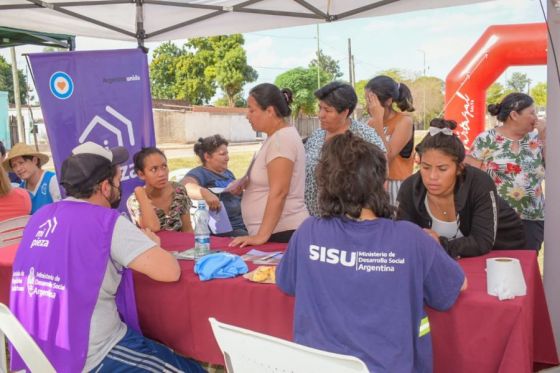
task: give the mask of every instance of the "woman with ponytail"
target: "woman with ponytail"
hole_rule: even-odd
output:
[[[288,89],[280,89],[272,84],[265,83],[255,86],[249,93],[247,118],[254,130],[267,133],[267,138],[254,159],[250,168],[241,203],[243,219],[250,235],[235,238],[229,246],[259,245],[268,241],[279,242],[288,242],[294,231],[308,215],[304,201],[305,165],[305,153],[301,139],[297,130],[285,120],[291,113],[292,92]]]
[[[193,149],[195,154],[199,157],[202,165],[195,168],[189,171],[182,181],[186,188],[188,194],[191,199],[199,200],[203,199],[206,203],[210,210],[218,211],[221,207],[221,201],[224,206],[232,227],[232,231],[219,234],[217,235],[226,237],[237,236],[243,236],[248,234],[242,218],[241,209],[241,196],[231,191],[225,192],[220,191],[236,180],[233,172],[228,169],[229,156],[228,149],[228,141],[218,134],[204,138],[199,138]]]
[[[418,227],[407,222],[394,221],[388,195],[384,188],[387,169],[385,154],[376,146],[347,131],[334,137],[324,144],[321,158],[317,166],[320,217],[310,217],[296,231],[276,272],[277,286],[284,292],[295,297],[294,326],[294,341],[300,344],[336,353],[351,354],[361,359],[371,372],[429,372],[433,371],[430,334],[417,334],[426,317],[425,305],[441,311],[449,309],[466,286],[466,279],[460,266],[440,249],[438,245]]]
[[[412,174],[414,162],[413,150],[414,144],[414,130],[412,118],[404,113],[414,111],[413,100],[410,89],[404,83],[398,83],[390,77],[381,75],[370,80],[365,87],[365,94],[368,113],[371,118],[368,122],[369,126],[375,129],[382,139],[387,150],[387,157],[389,164],[388,189],[392,204],[395,204],[397,194],[402,181]],[[400,110],[395,111],[394,105]]]
[[[527,240],[527,248],[539,250],[544,238],[544,197],[542,185],[545,175],[545,141],[546,125],[544,121],[537,118],[533,98],[523,93],[511,93],[504,98],[501,103],[488,105],[488,112],[497,118],[503,125],[484,132],[478,135],[472,145],[470,154],[467,158],[467,163],[485,171],[493,178],[499,194],[515,209],[522,219]]]
[[[436,118],[431,121],[429,133],[416,148],[420,161],[420,170],[403,182],[398,194],[398,219],[410,221],[418,225],[440,243],[450,256],[454,258],[484,255],[492,249],[524,249],[525,237],[521,221],[513,209],[497,195],[496,188],[491,178],[481,170],[464,164],[465,156],[465,149],[461,141],[453,132],[457,125],[454,121]]]

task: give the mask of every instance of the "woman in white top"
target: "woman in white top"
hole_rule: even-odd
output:
[[[288,242],[293,232],[308,215],[304,202],[305,172],[305,153],[302,141],[296,129],[287,123],[286,119],[291,113],[292,92],[288,89],[281,90],[273,84],[266,83],[255,86],[249,93],[247,118],[255,131],[265,132],[268,136],[252,163],[247,181],[240,186],[245,188],[241,203],[242,213],[249,235],[235,238],[230,245],[237,246],[259,245],[268,241],[281,242]]]

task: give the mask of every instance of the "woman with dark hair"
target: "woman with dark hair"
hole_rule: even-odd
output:
[[[395,206],[398,190],[403,180],[412,174],[414,162],[413,150],[414,142],[414,128],[412,118],[404,113],[414,111],[412,94],[409,88],[403,83],[398,83],[393,79],[387,76],[381,75],[370,80],[365,87],[365,95],[368,112],[371,118],[368,123],[380,136],[387,150],[387,158],[389,165],[388,187],[391,203]],[[395,111],[394,105],[400,110]]]
[[[288,242],[294,231],[308,215],[304,202],[305,162],[305,153],[301,139],[296,129],[287,123],[285,118],[291,114],[292,92],[288,89],[280,89],[272,84],[264,83],[256,86],[249,91],[247,117],[253,129],[267,134],[267,138],[254,159],[250,168],[241,203],[243,219],[250,236],[236,237],[230,245],[235,246],[259,245],[268,241],[279,242]]]
[[[314,216],[319,216],[319,211],[317,197],[317,186],[315,174],[315,170],[320,159],[323,146],[326,142],[336,135],[349,131],[369,142],[377,145],[380,149],[385,150],[382,140],[373,129],[364,124],[351,119],[350,116],[356,107],[357,101],[357,97],[353,88],[348,84],[340,82],[333,82],[326,85],[315,92],[315,96],[319,101],[319,118],[321,127],[314,131],[310,136],[305,143],[306,162],[305,167],[305,203],[310,214]]]
[[[524,249],[525,239],[521,221],[513,209],[497,195],[495,185],[490,177],[478,169],[464,164],[465,149],[461,141],[453,132],[456,127],[456,122],[437,118],[431,121],[429,133],[416,148],[420,161],[420,170],[404,181],[398,195],[398,219],[411,221],[421,227],[443,246],[450,256],[454,258],[484,255],[492,249]]]
[[[137,186],[127,201],[127,207],[132,220],[142,229],[150,229],[153,233],[162,230],[192,232],[192,227],[190,217],[190,208],[192,204],[183,185],[178,183],[169,181],[169,171],[164,153],[156,147],[146,147],[136,153],[133,158],[135,171],[140,179],[145,182],[145,186]]]
[[[478,135],[472,145],[470,154],[466,160],[468,164],[486,171],[493,179],[499,195],[505,199],[516,211],[520,216],[523,222],[527,241],[527,248],[539,250],[544,238],[544,195],[542,185],[545,175],[545,142],[546,126],[545,121],[537,119],[533,98],[523,93],[511,93],[504,98],[501,103],[488,105],[488,112],[497,118],[503,125],[484,132]]]
[[[295,295],[294,324],[294,340],[298,343],[323,350],[356,356],[363,360],[371,372],[432,372],[431,342],[424,305],[440,310],[446,310],[454,304],[461,289],[466,288],[466,279],[460,266],[442,251],[440,246],[413,224],[391,220],[392,207],[384,187],[387,169],[385,155],[378,147],[350,133],[335,136],[325,144],[322,156],[317,166],[320,217],[309,217],[296,231],[276,272],[277,286],[288,295]]]
[[[204,138],[199,138],[197,142],[194,146],[194,151],[201,161],[202,165],[195,168],[189,171],[182,181],[190,198],[197,200],[203,199],[211,210],[220,210],[220,202],[223,202],[225,208],[233,230],[229,232],[218,234],[221,236],[246,236],[248,232],[243,222],[241,211],[241,196],[228,191],[227,193],[222,190],[236,180],[234,175],[228,168],[229,157],[228,152],[228,141],[218,134]]]

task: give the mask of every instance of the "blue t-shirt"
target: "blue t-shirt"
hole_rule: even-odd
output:
[[[292,237],[276,274],[277,284],[286,294],[295,295],[294,340],[298,343],[323,350],[356,356],[364,361],[371,372],[432,372],[432,347],[424,304],[441,311],[454,305],[464,280],[464,274],[457,262],[450,258],[440,245],[418,227],[408,222],[379,219],[371,221],[355,221],[344,218],[323,218],[309,217],[299,228]]]
[[[197,180],[200,186],[207,188],[225,188],[236,179],[234,175],[230,170],[227,170],[221,174],[215,173],[201,166],[199,166],[189,171],[186,176],[192,177]],[[233,229],[241,229],[246,230],[242,217],[241,208],[241,197],[228,193],[221,193],[219,197],[224,204],[227,211],[227,214]]]
[[[45,205],[53,203],[54,199],[49,190],[49,185],[51,178],[55,176],[55,173],[51,171],[45,171],[39,185],[36,190],[36,193],[29,192],[32,204],[32,208],[30,213],[33,214],[40,208]],[[26,182],[21,180],[20,187],[25,188],[26,186]]]

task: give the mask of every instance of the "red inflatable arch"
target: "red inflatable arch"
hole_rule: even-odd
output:
[[[520,65],[545,65],[547,61],[547,39],[546,26],[543,22],[532,24],[504,25],[495,25],[488,28],[468,52],[446,77],[446,99],[445,118],[457,121],[458,125],[456,131],[466,146],[470,146],[475,137],[485,129],[486,97],[486,90],[509,66]]]

